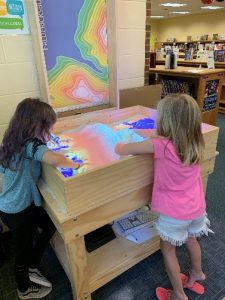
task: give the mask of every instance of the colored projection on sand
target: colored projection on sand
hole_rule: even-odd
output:
[[[111,127],[105,124],[97,123],[77,129],[66,131],[57,136],[52,135],[52,139],[48,144],[49,148],[54,151],[58,151],[62,153],[67,157],[75,162],[79,162],[83,165],[77,170],[69,168],[58,168],[61,173],[65,177],[70,177],[75,175],[110,163],[120,158],[114,151],[115,145],[121,141],[125,143],[143,141],[143,137],[135,133],[133,129],[140,129],[140,124],[142,124],[141,129],[150,129],[149,125],[151,122],[151,129],[154,122],[152,119],[145,118],[140,120],[133,120],[121,123]]]
[[[124,122],[122,123],[131,127],[129,128],[136,129],[154,129],[155,127],[155,121],[153,119],[147,118],[143,118],[145,119],[138,120],[135,122]]]
[[[60,110],[70,109],[96,105],[109,102],[108,97],[108,75],[107,52],[106,13],[106,5],[105,0],[100,0],[96,1],[90,0],[79,0],[55,1],[51,0],[47,1],[41,0],[37,0],[44,52],[47,71],[49,88],[52,106]]]

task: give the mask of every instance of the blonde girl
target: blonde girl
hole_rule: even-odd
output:
[[[115,150],[118,155],[131,155],[153,153],[154,161],[154,180],[151,207],[152,210],[161,213],[156,225],[161,241],[161,248],[167,272],[173,288],[172,291],[160,287],[156,289],[156,294],[159,300],[187,300],[184,290],[184,286],[200,294],[204,293],[204,287],[195,281],[206,279],[201,264],[201,248],[196,238],[204,234],[208,235],[208,220],[206,214],[206,207],[201,176],[199,163],[203,156],[204,142],[201,127],[201,113],[195,100],[187,94],[171,94],[160,100],[157,109],[157,129],[155,135],[141,142],[137,143],[124,144],[120,143],[116,145]],[[180,268],[176,253],[176,246],[180,246],[185,243],[190,259],[190,272],[188,277],[180,273]]]

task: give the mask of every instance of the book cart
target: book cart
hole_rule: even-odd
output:
[[[207,68],[207,62],[199,59],[187,60],[185,60],[181,58],[179,58],[177,62],[178,66],[182,66],[195,67],[197,68],[202,67]],[[221,91],[221,95],[219,101],[219,106],[218,111],[221,113],[225,113],[225,76],[223,79]],[[224,69],[224,73],[225,71],[225,62],[215,62],[215,68],[218,69]],[[156,61],[157,65],[165,65],[165,59],[161,59]]]
[[[203,122],[213,125],[215,125],[217,117],[218,110],[221,93],[222,84],[225,71],[224,69],[215,69],[211,70],[202,68],[198,68],[186,67],[179,66],[175,69],[165,69],[165,66],[161,66],[157,65],[153,70],[153,68],[149,70],[150,78],[153,76],[158,76],[157,79],[163,83],[164,90],[164,94],[170,93],[174,93],[185,92],[190,93],[196,100],[202,112],[202,116]]]
[[[151,155],[143,155],[139,156],[130,156],[104,165],[72,177],[66,178],[57,170],[43,163],[42,178],[39,187],[44,200],[44,207],[57,228],[57,233],[52,241],[52,246],[71,283],[73,294],[73,299],[82,300],[91,299],[91,293],[153,253],[159,249],[159,238],[155,237],[144,244],[135,244],[125,239],[118,237],[94,251],[88,253],[85,247],[84,236],[89,233],[136,209],[144,206],[150,201],[153,178],[153,160]],[[66,112],[67,117],[59,118],[54,128],[54,134],[59,134],[64,131],[97,123],[102,123],[109,126],[137,117],[150,117],[157,114],[154,110],[139,106],[121,109],[115,109],[119,106],[117,80],[116,31],[116,9],[117,1],[107,0],[107,22],[109,78],[109,108],[102,110],[102,107],[91,107],[89,112],[84,113],[87,109],[79,109],[72,113],[83,113],[78,115],[71,116],[72,112]],[[38,21],[36,1],[26,1],[27,5],[40,85],[40,93],[43,99],[50,99],[49,90],[47,86],[47,78],[41,39],[41,31]],[[216,154],[216,147],[219,128],[204,123],[203,130],[206,147],[203,160],[201,163],[204,186],[206,190],[208,175],[213,172]]]

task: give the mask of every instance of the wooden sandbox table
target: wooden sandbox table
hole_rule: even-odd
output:
[[[153,253],[159,249],[159,238],[155,237],[147,242],[138,245],[120,237],[115,239],[92,252],[88,253],[85,248],[84,235],[126,214],[147,204],[150,200],[151,191],[153,180],[153,162],[152,155],[128,156],[103,166],[69,178],[65,178],[55,169],[43,164],[42,180],[40,184],[40,190],[43,196],[45,208],[55,225],[58,231],[52,242],[53,248],[71,283],[73,292],[73,298],[78,300],[91,299],[91,293]],[[56,135],[63,131],[93,123],[102,123],[108,125],[115,124],[136,116],[145,117],[151,117],[156,115],[156,110],[138,106],[118,110],[112,109],[59,119],[54,129]],[[203,123],[203,129],[205,144],[204,158],[201,164],[204,186],[206,190],[208,175],[214,171],[218,133],[219,128]]]

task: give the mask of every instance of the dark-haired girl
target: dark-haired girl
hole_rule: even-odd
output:
[[[55,227],[45,211],[41,206],[41,197],[36,184],[40,176],[42,161],[55,167],[59,166],[64,167],[79,168],[79,164],[75,163],[66,159],[62,154],[54,153],[47,148],[46,144],[50,137],[51,131],[53,126],[56,121],[56,115],[51,106],[37,99],[28,98],[19,103],[15,112],[6,131],[0,146],[0,173],[3,173],[3,187],[0,196],[0,217],[4,223],[8,226],[12,233],[15,250],[15,276],[18,288],[17,290],[19,299],[43,298],[50,293],[52,288],[51,284],[42,274],[39,269],[40,262],[45,249],[48,243],[55,231]],[[41,229],[37,235],[37,228]],[[33,241],[36,234],[37,238]]]

